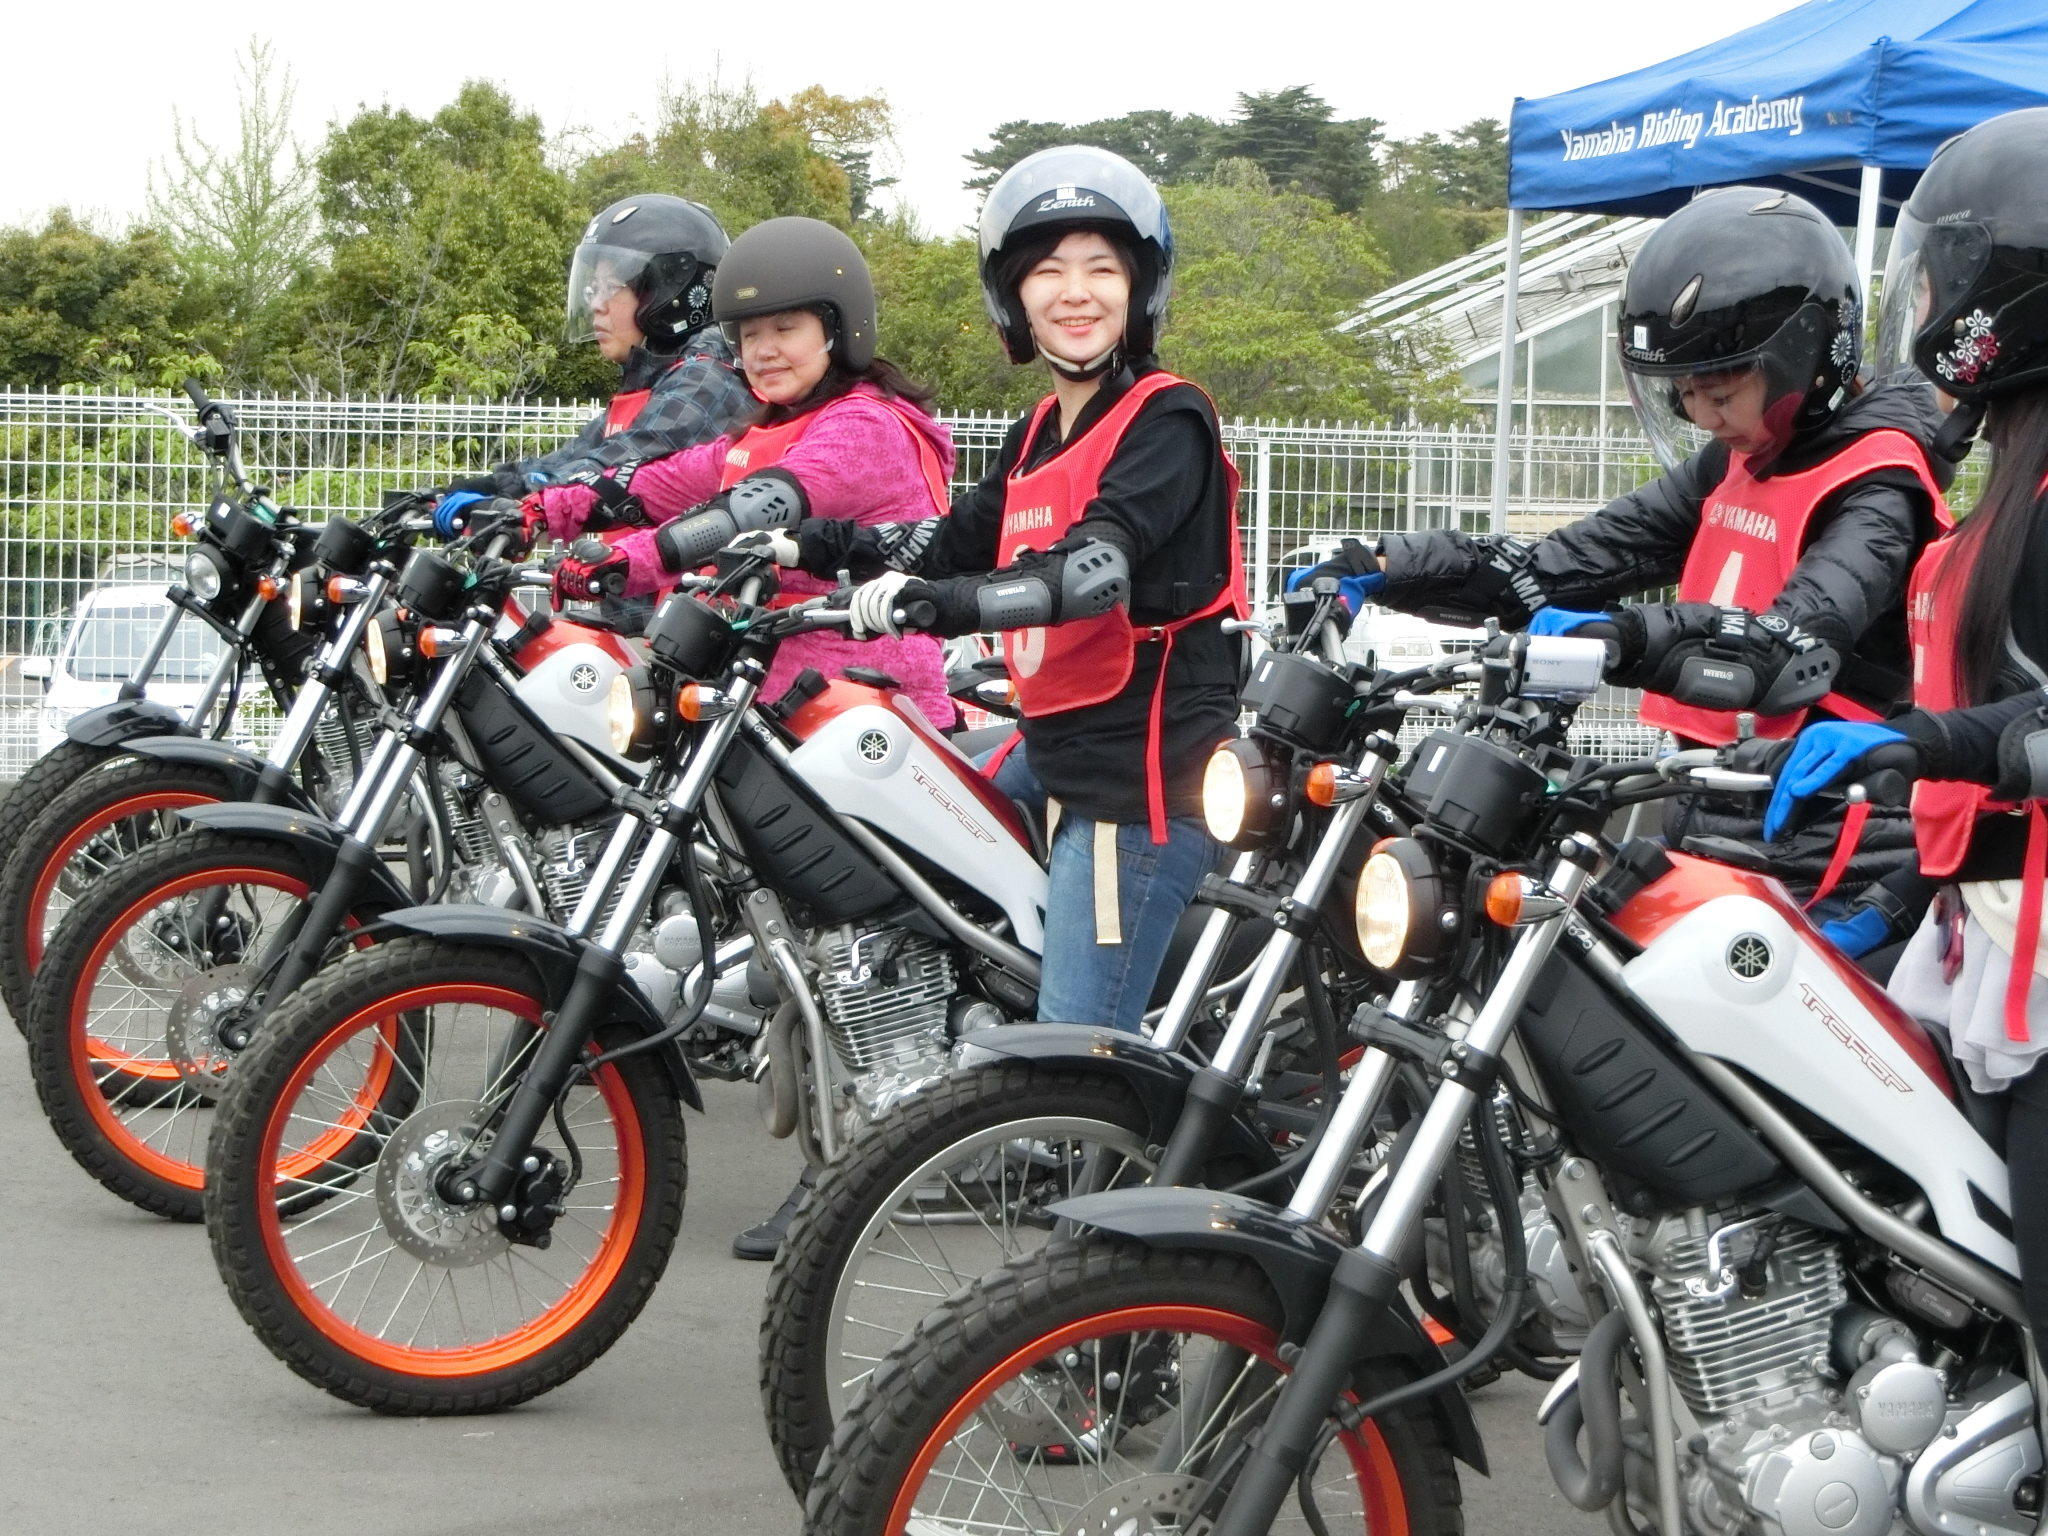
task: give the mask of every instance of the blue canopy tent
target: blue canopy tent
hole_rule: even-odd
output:
[[[1797,192],[1843,223],[1855,219],[1858,268],[1868,283],[1878,224],[1895,211],[1941,143],[1992,115],[2048,102],[2048,5],[2041,0],[1811,0],[1787,13],[1663,63],[1550,97],[1515,101],[1510,130],[1509,211],[1493,507],[1495,529],[1505,528],[1521,216],[1528,208],[1634,216],[1668,214],[1705,188],[1734,184],[1766,185]]]

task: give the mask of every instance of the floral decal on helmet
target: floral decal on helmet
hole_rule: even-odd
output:
[[[1857,368],[1858,346],[1862,323],[1861,306],[1852,299],[1842,305],[1839,326],[1830,346],[1830,358],[1838,376],[1846,384]]]
[[[1957,322],[1958,338],[1950,348],[1934,357],[1936,369],[1944,379],[1967,385],[1975,383],[1998,356],[2001,350],[1991,317],[1979,308]]]

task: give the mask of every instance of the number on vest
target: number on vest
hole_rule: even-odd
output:
[[[1740,606],[1737,600],[1740,586],[1743,558],[1742,551],[1730,552],[1707,601],[1717,607],[1729,607]]]
[[[1011,632],[1006,647],[1006,656],[1009,667],[1015,675],[1028,678],[1036,675],[1044,661],[1046,646],[1046,633],[1043,627],[1032,627]]]

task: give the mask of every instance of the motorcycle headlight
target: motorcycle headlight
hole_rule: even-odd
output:
[[[613,677],[607,699],[607,723],[611,745],[614,752],[622,756],[629,754],[641,735],[641,712],[639,692],[628,674],[621,672]]]
[[[380,688],[388,686],[389,678],[388,654],[380,615],[367,625],[364,636],[365,658],[373,679]]]
[[[1354,897],[1354,921],[1360,952],[1377,969],[1404,979],[1424,975],[1445,953],[1457,927],[1456,912],[1442,900],[1442,882],[1425,846],[1412,839],[1389,839],[1377,846],[1360,871]]]
[[[309,599],[309,588],[315,580],[315,573],[309,569],[303,569],[290,576],[287,600],[287,609],[290,628],[296,632],[302,630],[305,623]]]
[[[195,549],[188,554],[185,564],[186,585],[191,592],[203,602],[211,603],[218,598],[224,586],[225,572],[215,558],[204,549]]]
[[[1241,848],[1253,847],[1271,837],[1283,824],[1287,801],[1285,774],[1258,743],[1241,739],[1222,743],[1211,756],[1205,769],[1202,794],[1203,815],[1208,831],[1217,841]]]

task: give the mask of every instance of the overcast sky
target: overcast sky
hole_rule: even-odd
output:
[[[32,220],[59,203],[116,224],[141,212],[149,168],[170,146],[174,111],[215,138],[232,131],[236,94],[233,58],[252,30],[269,39],[297,85],[297,129],[310,149],[331,120],[383,102],[431,114],[469,77],[497,80],[556,133],[580,128],[602,142],[649,120],[663,81],[750,79],[764,98],[819,84],[841,95],[886,94],[899,122],[895,190],[935,233],[972,219],[963,155],[1006,119],[1080,121],[1144,108],[1227,117],[1237,93],[1307,84],[1346,117],[1375,116],[1401,137],[1509,112],[1514,97],[1551,94],[1660,61],[1790,8],[1785,0],[1724,0],[1716,6],[1658,6],[1638,0],[1575,0],[1558,7],[1499,0],[1261,0],[1235,4],[1068,0],[1026,8],[887,0],[571,3],[346,0],[340,4],[247,7],[103,0],[74,9],[61,1],[13,10],[6,26],[11,68],[0,102],[0,223]]]

